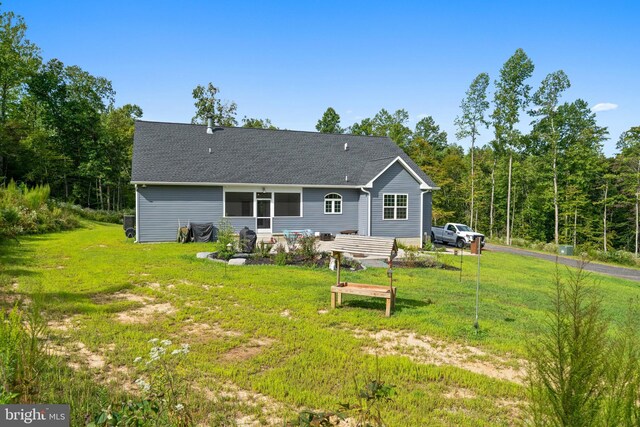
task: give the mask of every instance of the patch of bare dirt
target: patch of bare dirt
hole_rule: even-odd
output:
[[[70,316],[60,319],[48,320],[47,325],[49,329],[55,332],[59,331],[60,332],[67,332],[77,327],[77,316]]]
[[[280,313],[281,318],[282,317],[291,318],[291,314],[289,309],[286,309]]]
[[[442,395],[449,399],[472,399],[478,397],[474,391],[464,388],[450,388],[447,392]]]
[[[269,338],[262,338],[258,339],[251,339],[248,343],[234,348],[219,357],[222,361],[235,362],[247,360],[256,356],[262,352],[267,347],[273,344],[275,341]]]
[[[0,293],[0,305],[13,306],[17,303],[21,305],[28,305],[32,302],[30,298],[22,294],[15,292],[10,292],[6,293],[2,292],[4,293]]]
[[[329,311],[325,309],[321,309],[317,311],[317,313],[323,315],[323,314],[327,314]]]
[[[99,294],[93,297],[94,302],[101,304],[115,302],[125,301],[129,301],[138,303],[143,304],[147,304],[155,300],[154,298],[147,296],[135,294],[128,292],[123,291],[110,294]]]
[[[417,334],[383,330],[375,333],[359,330],[355,330],[355,336],[361,338],[371,338],[376,341],[377,347],[364,349],[371,354],[406,356],[419,363],[426,363],[440,366],[449,365],[494,378],[522,384],[525,376],[524,361],[515,360],[516,364],[521,368],[512,367],[514,361],[491,355],[478,348],[439,340],[426,336],[418,336]]]
[[[158,304],[149,304],[137,309],[121,312],[117,314],[116,318],[119,322],[128,324],[143,323],[148,323],[157,315],[171,315],[176,311],[172,304],[168,303],[160,303]]]
[[[266,395],[252,391],[242,389],[231,383],[224,383],[221,390],[215,392],[208,388],[198,388],[202,393],[206,399],[215,402],[225,400],[254,408],[260,407],[264,418],[268,424],[274,426],[283,425],[284,421],[280,416],[284,411],[285,405]],[[235,421],[238,427],[260,427],[264,425],[255,415],[249,415],[239,414]]]
[[[91,369],[103,369],[105,366],[105,359],[101,354],[92,352],[82,342],[74,342],[67,346],[64,346],[51,343],[49,345],[49,349],[50,353],[68,359],[74,358],[73,360],[69,360],[67,364],[75,370],[79,370],[83,365],[88,367]]]
[[[224,337],[236,337],[242,335],[239,331],[225,330],[216,324],[210,325],[211,324],[190,322],[182,328],[181,333],[191,337],[193,341],[203,342]]]

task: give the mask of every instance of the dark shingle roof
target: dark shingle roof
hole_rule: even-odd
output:
[[[430,187],[436,187],[430,178],[394,143],[388,137],[373,137],[342,134],[325,134],[312,132],[221,127],[214,128],[213,134],[207,134],[205,125],[199,125],[137,121],[135,127],[132,173],[132,182],[230,183],[361,186],[366,184],[385,168],[394,158],[400,156],[419,177]],[[348,143],[348,151],[344,150],[344,143]]]

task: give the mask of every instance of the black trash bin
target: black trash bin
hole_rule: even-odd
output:
[[[256,232],[252,230],[245,226],[239,233],[240,249],[245,253],[252,253],[255,248],[257,240],[257,236]]]

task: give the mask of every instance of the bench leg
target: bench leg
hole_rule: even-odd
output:
[[[387,299],[386,300],[386,317],[390,317],[391,313],[391,298]]]
[[[333,292],[331,294],[331,306],[334,310],[336,307],[336,294],[337,293]]]
[[[395,309],[395,296],[396,298],[395,291],[391,296],[391,310],[394,311]]]
[[[342,293],[338,293],[337,296],[337,302],[338,306],[341,306],[342,304]]]

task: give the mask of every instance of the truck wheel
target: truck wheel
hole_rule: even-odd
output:
[[[456,247],[460,249],[462,249],[463,248],[465,244],[463,239],[459,238],[456,241]]]

